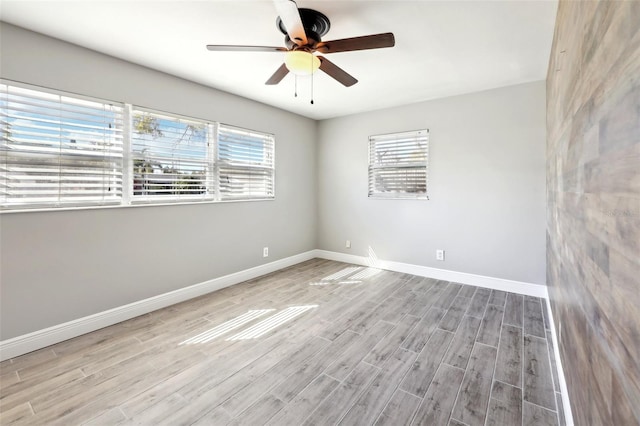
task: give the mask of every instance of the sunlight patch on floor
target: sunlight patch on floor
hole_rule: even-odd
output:
[[[276,309],[263,309],[261,310],[251,310],[235,318],[197,335],[182,342],[179,345],[201,344],[206,343],[220,336],[238,328],[266,314],[275,310]]]
[[[350,280],[362,280],[370,278],[382,272],[380,269],[372,268],[367,268],[349,277]]]
[[[330,282],[333,281],[337,281],[346,277],[354,273],[363,269],[362,267],[347,267],[335,273],[325,277],[320,280],[322,281],[326,281]]]
[[[303,306],[296,306],[287,308],[258,323],[247,329],[237,334],[226,339],[228,341],[253,339],[261,336],[286,323],[309,310],[317,308],[319,305],[307,305]]]
[[[310,285],[315,286],[322,286],[339,284],[340,285],[359,284],[364,280],[372,277],[381,272],[381,269],[361,267],[348,267],[323,278],[319,281],[311,282]]]

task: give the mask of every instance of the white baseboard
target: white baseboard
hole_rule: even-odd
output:
[[[559,350],[559,342],[556,333],[555,321],[554,320],[549,299],[547,297],[546,305],[550,322],[550,327],[554,348],[554,353],[556,362],[560,388],[566,425],[570,426],[574,425],[568,391]]]
[[[241,271],[139,301],[81,318],[24,335],[9,339],[0,342],[0,361],[12,358],[93,331],[184,301],[263,275],[279,270],[316,257],[315,249],[307,252]]]
[[[178,303],[293,265],[316,257],[384,269],[421,276],[539,297],[548,298],[546,286],[477,275],[397,262],[372,259],[366,257],[322,250],[313,250],[187,287],[74,320],[0,342],[0,361],[12,358],[102,328]]]
[[[448,281],[499,290],[548,299],[547,287],[542,285],[472,274],[428,267],[417,265],[398,262],[373,259],[367,257],[323,250],[315,250],[316,257],[360,265],[372,267]]]

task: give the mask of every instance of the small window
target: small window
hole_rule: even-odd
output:
[[[149,111],[135,109],[132,114],[132,129],[131,144],[133,167],[133,201],[154,201],[212,199],[214,195],[212,164],[212,149],[213,143],[210,139],[210,125],[205,122],[154,113]]]
[[[111,204],[121,202],[123,187],[123,114],[122,106],[101,102],[0,84],[0,118],[2,141],[0,145],[0,205],[3,209]]]
[[[220,196],[221,200],[238,199],[257,199],[274,197],[274,135],[239,128],[221,124],[218,128],[217,175]]]
[[[429,131],[425,130],[370,136],[369,141],[369,170],[368,195],[373,198],[408,198],[427,199],[428,143]]]

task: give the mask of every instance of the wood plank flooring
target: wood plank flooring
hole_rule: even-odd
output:
[[[313,260],[0,363],[0,424],[121,425],[137,424],[204,425],[467,425],[563,424],[561,400],[544,303],[542,299],[319,259]]]

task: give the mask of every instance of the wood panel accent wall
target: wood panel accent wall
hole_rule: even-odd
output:
[[[547,82],[547,279],[574,419],[577,425],[623,425],[640,424],[640,1],[615,2],[571,1],[560,0]]]

